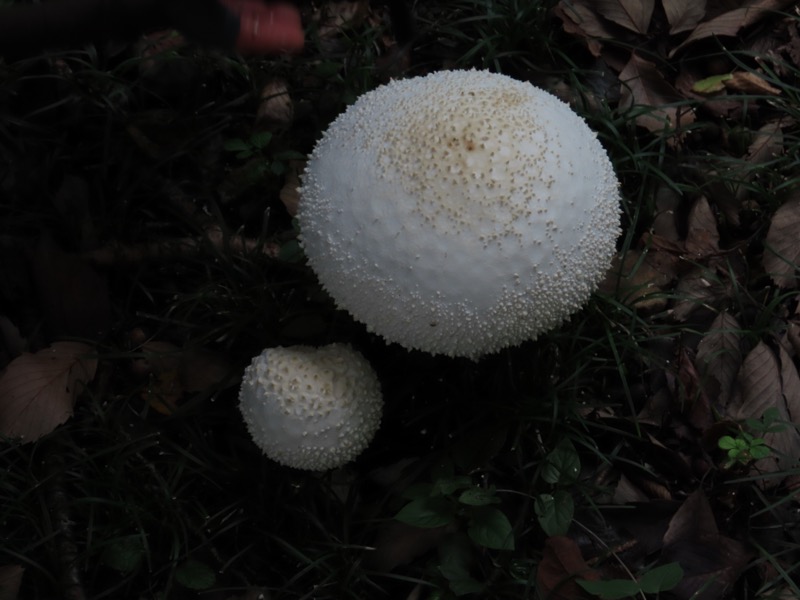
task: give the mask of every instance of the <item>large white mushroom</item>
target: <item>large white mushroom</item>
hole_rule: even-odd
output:
[[[303,176],[298,214],[302,246],[320,282],[337,303],[374,332],[405,347],[454,356],[477,357],[532,338],[556,326],[584,305],[608,268],[620,230],[618,183],[607,154],[586,122],[556,97],[527,83],[484,71],[443,71],[420,77],[394,81],[363,95],[331,124],[313,151]]]
[[[297,346],[269,348],[253,359],[245,372],[239,395],[240,409],[252,438],[268,457],[286,466],[317,471],[342,466],[357,457],[370,443],[380,424],[383,402],[377,375],[364,357],[347,344],[332,344],[324,347]]]

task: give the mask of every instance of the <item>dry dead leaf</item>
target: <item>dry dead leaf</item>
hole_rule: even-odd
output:
[[[751,557],[749,552],[742,543],[719,533],[713,511],[704,492],[700,489],[691,494],[684,502],[672,518],[663,539],[664,547],[661,560],[678,562],[684,570],[684,576],[678,586],[670,591],[671,595],[681,600],[718,600],[726,595]]]
[[[51,432],[71,416],[75,400],[84,388],[94,378],[98,360],[88,357],[93,350],[91,346],[78,342],[56,342],[36,353],[24,353],[9,364],[0,376],[0,435],[19,439],[25,443],[34,441]]]
[[[724,80],[723,84],[725,88],[731,91],[755,95],[779,95],[782,91],[770,85],[767,81],[757,74],[753,72],[738,71],[731,74],[730,78]]]
[[[0,567],[0,600],[17,600],[21,585],[24,568],[19,565],[8,565]]]
[[[679,354],[677,364],[677,379],[680,384],[678,396],[680,404],[690,423],[699,431],[703,431],[715,424],[715,419],[710,400],[703,379],[689,353],[686,349],[682,348]]]
[[[754,133],[754,138],[749,147],[746,157],[747,161],[752,164],[763,164],[773,160],[784,152],[784,144],[783,127],[787,124],[783,118],[767,122]]]
[[[772,218],[765,240],[765,249],[762,259],[763,268],[770,276],[775,284],[784,288],[796,288],[798,282],[797,271],[800,258],[800,246],[797,242],[800,237],[800,194],[786,202],[776,211]]]
[[[294,115],[294,105],[288,91],[288,86],[286,81],[282,79],[275,79],[264,85],[260,93],[260,101],[256,115],[256,126],[260,129],[275,131],[287,128],[291,125]]]
[[[600,57],[602,53],[602,45],[601,40],[611,39],[615,36],[607,26],[584,0],[577,0],[570,2],[561,0],[552,12],[561,20],[565,31],[570,34],[584,38],[587,47],[593,56]]]
[[[543,555],[537,569],[536,577],[537,589],[543,597],[553,600],[588,600],[592,597],[574,582],[577,577],[589,580],[598,580],[600,575],[587,564],[576,542],[567,536],[553,536],[546,539]]]
[[[670,25],[669,33],[674,35],[681,32],[693,30],[705,15],[706,4],[706,0],[662,0],[662,4],[668,21]]]
[[[727,36],[735,36],[743,29],[757,22],[768,15],[777,13],[792,4],[794,0],[759,0],[745,7],[737,8],[721,14],[708,21],[699,24],[686,39],[669,53],[670,57],[695,41],[710,37]]]
[[[739,393],[727,407],[727,412],[731,419],[740,420],[751,418],[759,419],[767,409],[778,405],[782,392],[779,367],[775,353],[763,342],[759,342],[745,357],[738,375],[738,383]]]
[[[782,386],[782,391],[786,409],[786,420],[796,426],[800,426],[800,376],[794,363],[791,357],[785,349],[781,346],[778,353]],[[800,460],[800,455],[794,456],[795,464]]]
[[[628,478],[625,474],[621,474],[620,478],[615,488],[612,502],[619,505],[637,502],[646,502],[651,499],[647,494]]]
[[[764,435],[767,445],[775,451],[775,466],[777,470],[782,471],[793,468],[800,463],[800,434],[797,429],[800,425],[800,376],[797,372],[797,368],[788,353],[780,346],[778,352],[778,361],[780,365],[782,399],[778,403],[778,412],[782,420],[787,423],[786,427],[780,431],[769,432]],[[769,483],[778,484],[778,480]],[[755,467],[763,467],[760,463]]]
[[[652,132],[660,132],[679,129],[689,124],[695,119],[690,109],[678,105],[682,99],[676,89],[666,81],[653,62],[645,60],[634,53],[619,75],[621,85],[619,106],[623,109],[630,109],[636,107],[644,107],[648,109],[635,116],[636,123]]]
[[[663,293],[672,280],[674,275],[669,269],[660,269],[651,259],[651,254],[655,251],[642,251],[630,249],[623,255],[616,255],[612,261],[612,265],[605,278],[599,287],[605,293],[614,294],[619,301],[629,306],[647,312],[664,309],[668,302],[668,298]]]
[[[710,388],[713,379],[714,389],[709,389],[709,394],[716,397],[719,404],[723,406],[727,405],[730,400],[737,374],[742,363],[741,342],[741,328],[736,318],[727,312],[721,312],[715,319],[699,343],[695,359],[695,365],[703,380],[705,386]]]
[[[655,4],[654,0],[596,0],[595,5],[596,10],[607,19],[620,25],[625,28],[638,33],[644,34],[648,31]]]
[[[706,197],[702,195],[693,205],[689,212],[685,247],[690,259],[695,260],[719,254],[719,235],[716,218]]]
[[[716,269],[698,265],[691,269],[680,278],[675,288],[675,294],[678,298],[671,310],[672,316],[679,321],[685,321],[696,310],[701,307],[711,309],[730,295],[730,284]]]

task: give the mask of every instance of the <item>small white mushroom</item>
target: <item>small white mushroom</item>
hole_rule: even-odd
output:
[[[365,94],[334,121],[314,149],[303,177],[298,215],[303,248],[321,283],[337,303],[374,332],[409,349],[474,358],[533,338],[556,326],[584,305],[608,268],[620,230],[618,183],[606,153],[586,122],[552,94],[506,76],[478,71],[444,71],[421,77],[395,81]]]
[[[239,396],[241,414],[254,441],[268,457],[284,465],[300,469],[325,470],[344,465],[358,456],[370,443],[380,424],[383,402],[377,375],[363,356],[346,344],[333,344],[322,347],[299,346],[268,348],[256,357],[245,370]]]

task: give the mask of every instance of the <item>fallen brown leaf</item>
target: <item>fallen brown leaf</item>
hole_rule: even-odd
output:
[[[677,298],[671,310],[672,316],[679,321],[686,321],[691,314],[701,307],[711,311],[731,295],[731,285],[727,278],[727,273],[723,270],[701,265],[697,265],[681,276],[675,287],[675,294]]]
[[[705,196],[701,196],[693,205],[689,212],[685,245],[686,251],[689,255],[690,260],[696,260],[719,254],[719,236],[716,218]]]
[[[731,74],[730,78],[726,79],[723,83],[726,89],[736,92],[755,95],[778,95],[782,92],[771,85],[759,75],[755,73],[747,71],[738,71]]]
[[[663,538],[664,547],[661,560],[678,562],[684,570],[684,576],[678,586],[670,591],[670,595],[681,600],[718,600],[725,598],[752,555],[742,543],[719,533],[713,510],[703,490],[697,490],[688,497],[674,515]]]
[[[673,35],[679,33],[693,30],[705,15],[706,5],[706,0],[662,0],[662,4],[668,21],[670,25],[669,33]]]
[[[630,249],[623,255],[618,255],[613,258],[611,266],[604,280],[600,285],[600,290],[609,294],[614,294],[618,300],[628,306],[637,308],[642,311],[649,312],[663,309],[668,303],[668,297],[663,293],[674,277],[674,273],[670,269],[662,270],[652,260],[656,251],[642,251]]]
[[[595,5],[596,10],[603,16],[611,21],[616,23],[627,29],[639,33],[644,34],[648,31],[655,4],[654,0],[596,0]]]
[[[689,421],[696,429],[703,431],[714,424],[715,419],[711,405],[711,401],[698,371],[688,351],[684,347],[678,355],[677,378],[680,384],[679,397],[684,412],[687,416]]]
[[[661,132],[680,129],[694,121],[694,114],[686,107],[678,105],[683,99],[673,86],[669,84],[653,62],[644,59],[633,53],[626,65],[619,74],[621,85],[619,106],[624,109],[634,109],[638,107],[646,108],[635,116],[636,123],[652,132]]]
[[[754,134],[753,140],[748,149],[746,157],[747,161],[752,164],[763,164],[773,160],[784,152],[784,144],[783,127],[787,124],[785,119],[781,118],[770,121],[759,128]]]
[[[785,288],[796,288],[798,281],[797,271],[800,258],[800,246],[797,242],[800,237],[800,195],[796,195],[780,206],[773,216],[765,240],[765,249],[762,259],[763,268],[770,276],[776,285]]]
[[[777,13],[792,4],[794,0],[759,0],[747,6],[734,9],[721,14],[705,22],[699,24],[686,39],[668,53],[671,57],[693,42],[710,37],[729,36],[735,36],[743,29],[757,22],[768,15]]]
[[[590,580],[600,580],[599,574],[588,565],[583,557],[580,549],[575,541],[565,536],[553,536],[546,539],[543,555],[538,567],[536,575],[537,589],[543,597],[552,600],[590,600],[591,596],[575,583],[574,578],[580,578]]]
[[[695,359],[695,365],[702,378],[704,387],[708,388],[708,393],[715,398],[720,405],[725,406],[729,402],[742,361],[741,344],[742,335],[740,326],[736,318],[727,312],[721,312],[715,319],[699,343]]]
[[[602,53],[602,40],[614,39],[614,34],[584,0],[577,0],[570,2],[561,0],[553,10],[555,16],[560,19],[566,32],[584,39],[588,49],[594,57],[600,57]]]
[[[25,443],[32,442],[51,432],[70,417],[77,397],[88,383],[94,378],[97,366],[97,359],[88,357],[94,349],[85,343],[64,341],[54,343],[36,353],[25,353],[12,361],[0,375],[0,434],[7,437],[18,439]]]

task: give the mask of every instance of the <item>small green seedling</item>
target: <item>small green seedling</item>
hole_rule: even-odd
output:
[[[514,539],[511,523],[502,511],[492,505],[500,503],[494,486],[476,487],[471,478],[467,476],[452,475],[437,478],[431,483],[421,483],[410,486],[403,495],[410,500],[394,517],[404,523],[418,527],[431,528],[449,525],[459,520],[467,523],[467,534],[474,543],[482,547],[499,550],[514,550]]]
[[[753,461],[765,458],[771,454],[771,450],[763,437],[758,437],[741,429],[736,435],[724,435],[718,441],[718,447],[727,452],[728,459],[724,466],[729,468],[737,464],[746,465]],[[773,433],[783,431],[786,427],[786,423],[781,420],[779,411],[773,407],[766,410],[760,419],[745,419],[743,425],[752,431],[762,434]]]
[[[291,150],[272,152],[268,150],[273,140],[273,134],[266,131],[252,133],[248,138],[233,138],[226,140],[223,144],[223,149],[227,152],[233,153],[234,158],[240,161],[245,161],[245,171],[252,177],[260,177],[270,173],[281,176],[286,170],[288,161],[302,159],[305,155]]]
[[[581,466],[578,454],[574,446],[570,440],[564,439],[545,457],[541,474],[543,480],[554,487],[551,493],[542,493],[536,496],[534,507],[540,527],[548,536],[565,535],[570,527],[574,513],[574,503],[571,489],[577,480],[579,475]]]
[[[763,438],[754,436],[744,431],[740,431],[736,436],[724,435],[718,441],[718,445],[720,449],[727,451],[728,461],[724,464],[727,469],[737,464],[746,465],[752,461],[761,459],[770,455],[771,451]]]

